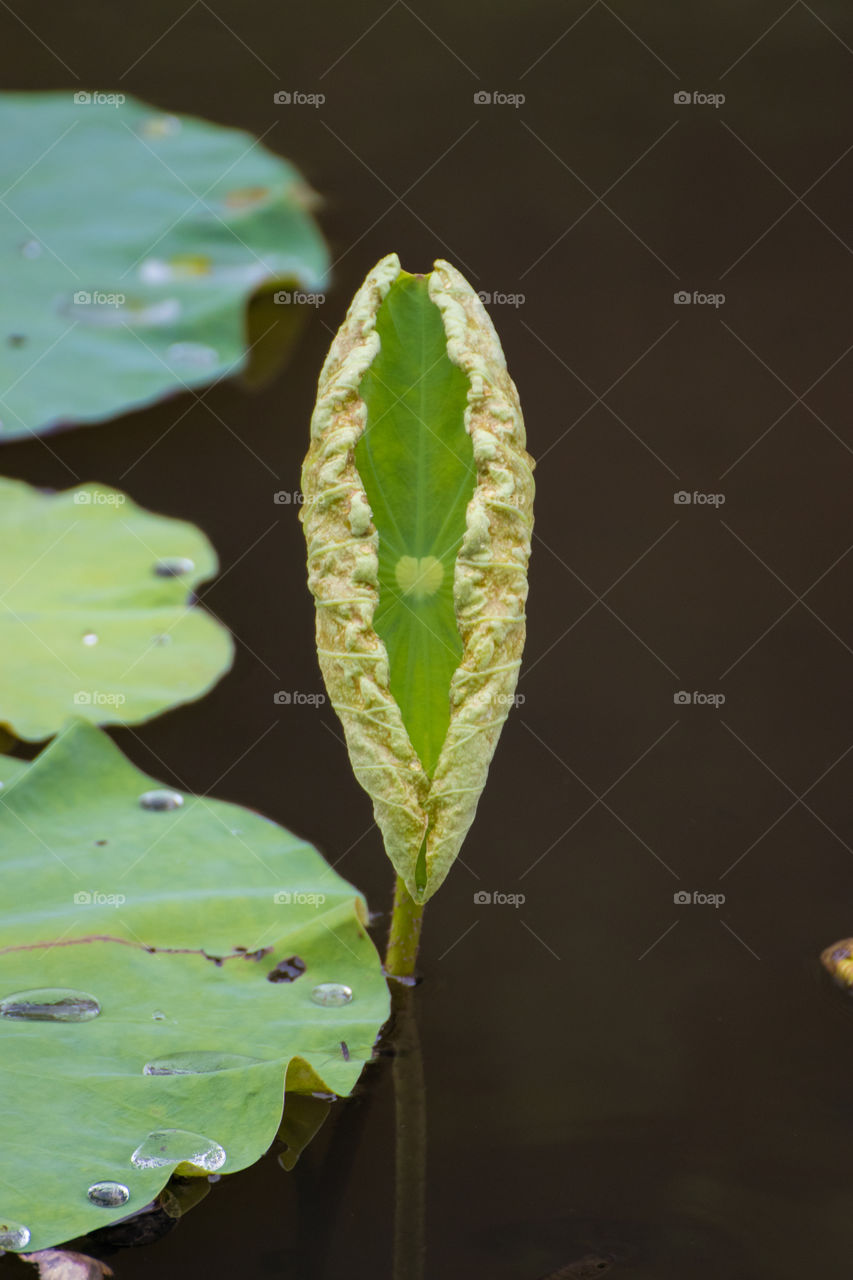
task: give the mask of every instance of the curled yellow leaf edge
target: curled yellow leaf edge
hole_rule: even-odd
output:
[[[525,637],[527,577],[533,522],[533,461],[525,450],[525,431],[517,390],[507,370],[499,339],[478,295],[455,268],[440,258],[429,277],[429,295],[442,315],[449,359],[465,373],[469,386],[464,423],[472,442],[476,473],[475,490],[466,510],[466,528],[454,568],[454,605],[464,653],[450,683],[450,726],[431,780],[424,771],[391,693],[388,654],[372,623],[379,597],[378,535],[355,460],[355,445],[366,427],[367,411],[358,386],[381,346],[375,327],[377,312],[401,269],[397,254],[389,254],[372,269],[355,296],[321,371],[308,451],[302,471],[303,504],[300,511],[308,548],[308,583],[316,604],[316,636],[319,662],[331,702],[341,721],[354,774],[371,799],[388,856],[416,902],[425,903],[443,882],[471,826],[503,723],[513,702]],[[420,891],[416,879],[416,865],[425,836],[426,882]]]

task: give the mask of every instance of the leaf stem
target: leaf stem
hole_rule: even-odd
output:
[[[393,1002],[395,1015],[393,1076],[395,1103],[395,1191],[393,1280],[423,1280],[425,1273],[426,1237],[425,1223],[427,1135],[424,1070],[416,1022],[412,988],[395,983]]]
[[[387,976],[400,979],[413,978],[420,940],[424,907],[414,902],[403,880],[398,876],[396,880],[391,921],[385,960],[385,971]]]

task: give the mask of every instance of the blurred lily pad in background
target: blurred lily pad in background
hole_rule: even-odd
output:
[[[279,343],[294,340],[305,307],[300,300],[325,288],[329,264],[328,250],[311,213],[313,194],[297,170],[245,132],[161,112],[123,94],[61,92],[0,94],[0,191],[0,247],[5,282],[0,304],[0,441],[102,420],[186,388],[200,387],[238,371],[250,372],[249,344],[261,339],[269,366],[268,341],[249,329],[247,309],[250,298],[283,296],[274,313],[292,313],[276,327]]]
[[[0,789],[7,786],[24,772],[28,766],[28,762],[14,757],[0,754]]]
[[[72,715],[98,723],[137,723],[204,694],[230,666],[234,648],[228,631],[203,609],[190,604],[192,590],[217,572],[217,556],[204,534],[194,525],[144,511],[119,491],[92,484],[50,495],[19,481],[0,479],[0,722],[19,738],[36,742],[56,733]]]
[[[366,932],[367,908],[362,896],[326,864],[314,847],[275,824],[239,806],[165,790],[131,764],[101,729],[77,720],[2,790],[0,819],[0,1081],[4,1114],[0,1161],[0,1247],[26,1252],[43,1249],[116,1221],[150,1203],[174,1173],[230,1173],[253,1163],[271,1146],[280,1128],[284,1095],[315,1091],[348,1094],[372,1056],[374,1042],[389,1012],[389,994],[378,955]],[[310,1125],[301,1113],[287,1130],[294,1159],[322,1118],[323,1108]]]

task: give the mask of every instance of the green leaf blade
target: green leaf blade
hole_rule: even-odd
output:
[[[229,633],[204,609],[189,605],[189,594],[218,571],[217,556],[204,534],[190,523],[157,516],[135,505],[121,492],[91,483],[53,496],[23,483],[0,478],[0,722],[24,740],[39,741],[54,734],[74,714],[98,723],[137,723],[204,694],[232,663],[233,647]],[[156,569],[177,561],[184,571],[167,577]]]
[[[454,564],[465,530],[465,511],[475,485],[473,449],[463,421],[469,382],[447,356],[447,340],[439,311],[429,296],[427,278],[402,273],[392,286],[376,317],[381,350],[362,379],[360,393],[367,407],[367,426],[356,448],[356,461],[379,536],[379,600],[373,623],[389,654],[391,689],[412,742],[428,776],[433,773],[450,721],[449,681],[463,656],[453,599]]]
[[[366,908],[361,896],[328,866],[313,847],[256,814],[224,802],[185,796],[183,805],[165,813],[140,808],[138,797],[156,783],[130,764],[103,732],[77,721],[0,792],[0,870],[5,888],[0,910],[0,999],[32,989],[69,988],[95,995],[102,1012],[87,1023],[21,1021],[0,1017],[0,1087],[4,1100],[4,1138],[0,1151],[0,1219],[24,1223],[32,1233],[26,1251],[47,1247],[125,1216],[149,1202],[166,1183],[173,1168],[136,1169],[129,1158],[150,1132],[167,1127],[203,1135],[225,1147],[224,1174],[250,1165],[269,1147],[281,1122],[283,1087],[349,1093],[371,1054],[390,1002],[379,959],[364,927]],[[200,1051],[251,1064],[184,1075],[144,1074],[145,1063]],[[131,1191],[126,1205],[99,1209],[87,1200],[87,1188],[100,1179],[121,1182]],[[342,982],[353,990],[353,1001],[339,1008],[321,1007],[310,998],[316,984]],[[270,982],[267,973],[292,954],[302,958],[306,970],[292,982]],[[264,953],[245,959],[240,948]]]
[[[0,307],[0,440],[24,437],[75,424],[97,422],[187,388],[199,387],[246,368],[249,361],[246,303],[258,290],[323,290],[329,270],[329,253],[310,211],[311,195],[297,170],[246,133],[184,116],[167,115],[129,96],[115,106],[94,101],[78,103],[72,91],[0,94],[0,129],[5,142],[0,159],[0,186],[7,193],[0,209],[0,241],[6,280]],[[294,304],[277,310],[305,310]]]

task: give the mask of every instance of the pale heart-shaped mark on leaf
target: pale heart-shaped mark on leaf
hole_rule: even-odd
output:
[[[395,567],[395,578],[404,595],[417,602],[433,596],[441,585],[444,575],[444,568],[440,560],[433,556],[429,555],[418,558],[411,556],[401,556]]]

